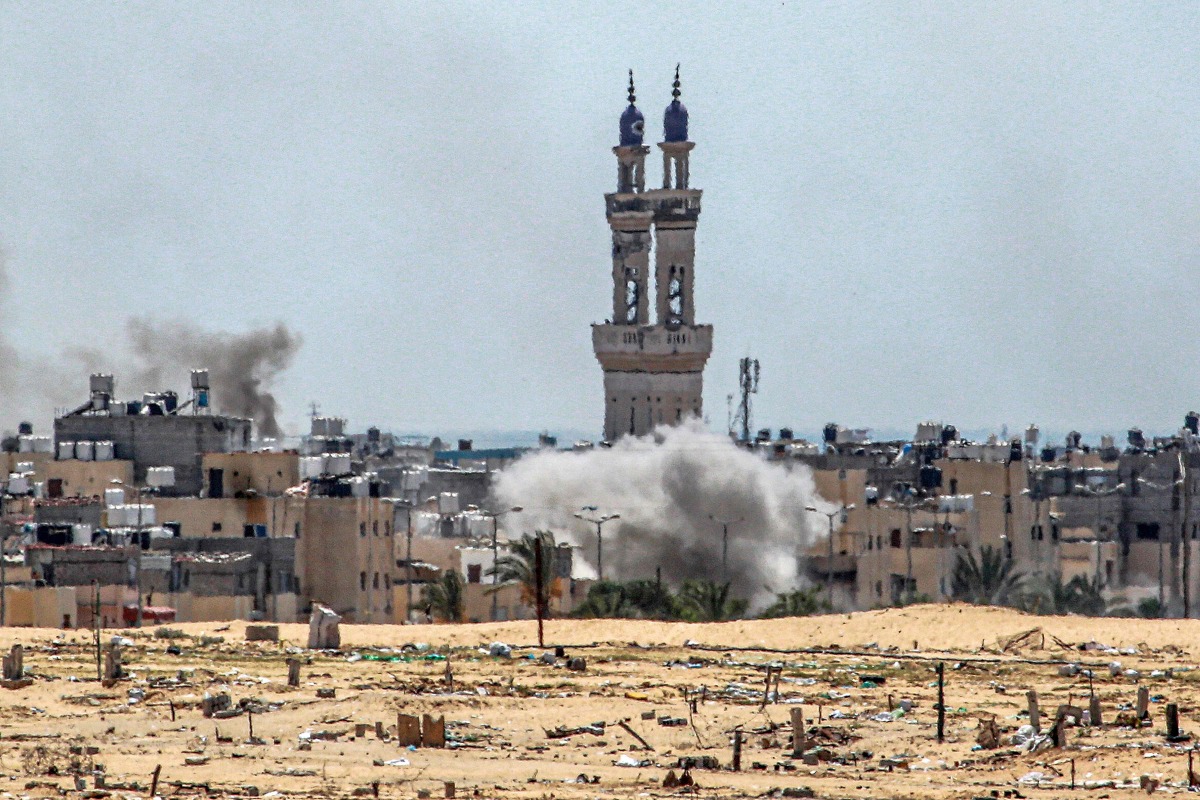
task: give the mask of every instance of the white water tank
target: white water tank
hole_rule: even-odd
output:
[[[88,524],[72,524],[72,544],[77,545],[92,545],[93,526]]]
[[[146,479],[147,486],[158,488],[173,487],[175,484],[175,469],[171,466],[160,466],[147,468]]]
[[[123,505],[125,500],[125,494],[123,489],[117,488],[106,488],[104,491],[104,498],[105,506],[111,509],[113,507]]]
[[[114,459],[115,455],[115,449],[112,441],[96,441],[94,444],[94,456],[96,461],[109,461]]]
[[[456,514],[460,511],[459,494],[455,492],[441,492],[438,497],[438,510],[440,514]]]
[[[299,471],[301,480],[306,479],[318,478],[323,473],[324,465],[324,458],[320,456],[304,456],[299,459]]]
[[[328,454],[327,471],[329,475],[345,475],[351,472],[352,459],[350,454],[337,454]]]
[[[74,453],[76,460],[86,461],[90,461],[94,459],[94,442],[81,440],[75,443]]]
[[[108,506],[105,512],[105,521],[106,527],[115,528],[126,526],[126,506],[123,504],[115,504]]]
[[[351,493],[353,497],[367,497],[369,493],[369,484],[367,480],[359,475],[350,479]]]
[[[7,491],[11,494],[26,494],[30,491],[29,478],[25,475],[14,473],[10,473],[7,485]]]
[[[71,441],[65,441],[63,442],[59,442],[57,448],[57,460],[70,460],[75,458],[75,442]]]

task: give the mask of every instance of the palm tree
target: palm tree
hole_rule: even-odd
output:
[[[536,606],[540,595],[545,615],[549,615],[550,601],[562,596],[562,584],[556,575],[557,549],[554,534],[550,531],[538,531],[534,534],[522,534],[522,538],[509,544],[509,553],[498,559],[488,574],[496,577],[498,584],[515,583],[520,584],[522,601],[530,606]],[[539,595],[537,576],[537,551],[540,545],[542,565],[541,576],[541,591]],[[497,587],[488,591],[498,591]]]
[[[1104,616],[1109,609],[1109,604],[1104,595],[1105,585],[1098,575],[1089,579],[1083,575],[1077,575],[1064,582],[1061,572],[1055,572],[1043,577],[1034,587],[1024,604],[1026,609],[1035,613],[1050,614],[1077,614],[1087,616]]]
[[[982,605],[1008,605],[1016,599],[1024,579],[1023,575],[1015,569],[1014,560],[1005,557],[999,549],[991,546],[985,546],[980,549],[979,560],[969,549],[958,554],[952,578],[952,595],[955,599]]]
[[[720,584],[710,580],[687,579],[683,582],[679,595],[679,599],[683,617],[689,621],[702,622],[712,622],[729,620],[739,617],[746,611],[748,604],[744,599],[731,597],[731,583]]]
[[[585,618],[632,618],[636,616],[636,609],[627,597],[625,586],[618,582],[610,581],[600,581],[590,587],[585,600],[573,611],[573,616]]]
[[[445,572],[438,581],[425,585],[422,591],[422,602],[437,616],[445,621],[458,623],[462,621],[464,610],[464,584],[460,574],[451,568]]]
[[[602,581],[592,585],[585,600],[575,609],[574,616],[592,618],[627,618],[669,620],[679,619],[679,602],[668,588],[657,581],[644,579],[626,582]]]
[[[772,618],[810,616],[830,609],[828,604],[819,597],[819,587],[811,587],[807,589],[798,589],[784,593],[777,593],[775,602],[762,612],[761,618]]]

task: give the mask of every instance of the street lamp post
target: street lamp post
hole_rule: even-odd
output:
[[[580,512],[573,515],[576,518],[596,525],[597,539],[597,566],[598,580],[604,581],[602,554],[602,529],[604,524],[610,521],[620,519],[620,513],[605,514],[598,517],[590,517],[581,512],[588,511],[596,512],[597,506],[584,506]]]
[[[855,504],[842,505],[829,512],[822,511],[813,506],[806,506],[805,510],[812,513],[816,513],[827,517],[828,525],[828,550],[826,594],[828,607],[832,610],[833,563],[834,555],[833,535],[834,531],[833,522],[836,516],[842,515],[855,508]]]
[[[520,513],[524,508],[520,506],[514,506],[509,509],[497,512],[483,512],[484,516],[492,517],[492,527],[491,548],[493,560],[492,567],[492,600],[491,617],[492,621],[497,621],[498,613],[498,570],[497,566],[498,560],[498,518],[509,513]]]
[[[1176,478],[1169,484],[1159,484],[1138,476],[1137,482],[1159,492],[1172,492],[1171,505],[1170,539],[1171,557],[1171,600],[1173,604],[1179,599],[1178,572],[1179,544],[1180,532],[1176,514],[1175,490],[1184,485],[1184,479]],[[1163,550],[1163,538],[1160,533],[1158,546],[1159,556],[1159,589],[1158,598],[1161,611],[1166,609],[1165,589],[1166,581]]]
[[[1096,550],[1095,579],[1098,585],[1101,577],[1101,527],[1103,516],[1103,510],[1102,505],[1103,499],[1122,492],[1127,486],[1123,483],[1119,483],[1110,489],[1102,491],[1088,487],[1076,487],[1076,494],[1092,497],[1096,500],[1096,521],[1095,525],[1096,543]]]
[[[135,493],[135,502],[137,506],[137,520],[136,531],[137,531],[134,568],[135,572],[134,576],[135,590],[137,594],[137,605],[135,627],[141,628],[143,620],[143,601],[141,579],[142,546],[141,537],[143,526],[143,514],[142,498],[143,486],[131,486],[116,478],[112,478],[110,484],[118,485],[126,489],[132,489]]]
[[[743,522],[745,518],[738,518],[730,520],[723,519],[709,513],[709,519],[714,521],[722,526],[722,582],[728,582],[728,576],[727,561],[728,555],[728,533],[730,525]]]

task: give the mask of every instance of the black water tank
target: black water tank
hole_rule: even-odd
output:
[[[469,439],[458,439],[458,451],[471,451],[473,447],[473,441]]]
[[[32,423],[28,422],[20,422],[18,428],[18,435],[33,435],[33,427]]]
[[[958,439],[958,432],[955,426],[951,425],[947,425],[943,427],[941,438],[942,444],[946,445]]]
[[[1185,427],[1194,435],[1200,435],[1200,413],[1193,411],[1187,414],[1185,418]]]
[[[940,488],[942,484],[942,472],[940,468],[932,466],[925,466],[920,469],[920,486],[924,489]]]
[[[1136,449],[1144,449],[1146,444],[1143,432],[1137,428],[1131,428],[1127,433],[1127,440],[1130,446]]]
[[[833,444],[837,442],[838,425],[835,423],[829,423],[824,426],[823,433],[824,442],[828,444]]]
[[[788,441],[793,440],[793,429],[789,428],[781,428],[780,431],[779,437],[781,440]]]

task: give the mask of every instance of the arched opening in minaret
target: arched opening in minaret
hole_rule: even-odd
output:
[[[669,321],[675,323],[682,322],[684,315],[683,283],[684,267],[672,266],[670,269],[667,295],[668,305]]]
[[[641,296],[638,271],[636,267],[625,267],[625,322],[630,324],[638,322],[638,312]]]

